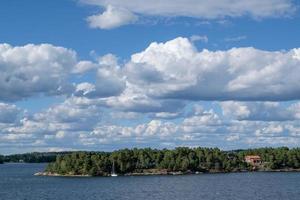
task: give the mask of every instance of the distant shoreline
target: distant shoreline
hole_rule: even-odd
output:
[[[147,173],[149,172],[143,173],[131,173],[119,174],[119,176],[163,176],[182,175],[192,175],[211,174],[220,174],[239,173],[247,173],[266,172],[300,172],[300,169],[277,169],[275,170],[266,170],[246,171],[248,170],[241,171],[237,171],[227,172],[223,171],[203,172],[164,172],[158,173],[160,172],[154,173]],[[76,175],[70,174],[63,174],[44,172],[38,172],[33,175],[35,176],[39,176],[58,177],[108,177],[112,176],[110,174],[98,176],[94,176],[85,174],[81,175],[80,174]]]
[[[44,176],[59,177],[94,177],[90,175],[73,175],[69,174],[71,175],[66,175],[54,173],[42,172],[38,172],[33,175],[35,176]]]

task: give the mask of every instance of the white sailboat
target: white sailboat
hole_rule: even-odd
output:
[[[111,175],[111,177],[117,177],[118,176],[115,172],[115,164],[113,160],[112,170]]]

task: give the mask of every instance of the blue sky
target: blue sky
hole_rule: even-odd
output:
[[[234,0],[211,1],[201,0],[174,1],[165,0],[158,4],[155,0],[143,4],[138,0],[131,2],[115,0],[66,0],[46,1],[30,0],[26,1],[8,0],[0,3],[0,72],[1,91],[0,100],[0,154],[33,151],[84,150],[111,150],[126,147],[139,147],[172,148],[178,146],[205,146],[232,149],[265,146],[298,146],[300,139],[300,109],[299,96],[300,70],[300,25],[299,2],[287,0],[263,0],[244,3]]]

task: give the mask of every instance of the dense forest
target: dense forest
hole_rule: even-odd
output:
[[[265,170],[288,169],[296,169],[300,168],[300,148],[290,149],[285,147],[279,148],[265,148],[244,150],[228,151],[222,151],[217,148],[192,148],[180,147],[173,150],[169,150],[165,149],[161,150],[152,149],[148,148],[144,149],[125,149],[109,153],[107,152],[76,152],[69,154],[57,156],[56,161],[48,165],[46,172],[50,174],[73,175],[81,175],[104,176],[109,175],[112,170],[112,163],[114,163],[116,172],[120,174],[135,173],[143,173],[159,171],[176,172],[232,172],[249,170],[254,169],[243,160],[246,155],[259,155],[263,162],[262,168]]]
[[[2,159],[2,163],[5,162],[17,162],[34,163],[45,163],[57,161],[56,160],[57,155],[61,155],[70,154],[70,152],[46,152],[42,153],[36,152],[32,152],[34,153],[17,154],[2,156],[0,154],[0,164]]]
[[[0,164],[3,164],[4,162],[4,158],[1,154],[0,156]]]

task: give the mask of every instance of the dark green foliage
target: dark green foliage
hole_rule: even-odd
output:
[[[57,161],[56,160],[57,155],[61,155],[70,154],[70,152],[48,152],[44,153],[32,152],[34,153],[17,154],[4,156],[3,159],[6,162],[16,162],[35,163],[45,163]],[[1,161],[1,157],[0,159]]]
[[[153,169],[158,170],[166,170],[170,172],[177,171],[188,172],[186,171],[215,172],[229,172],[247,170],[252,168],[244,160],[245,155],[259,155],[263,162],[262,168],[266,170],[287,169],[300,169],[300,148],[290,149],[286,147],[274,148],[265,148],[230,151],[222,151],[217,148],[193,148],[179,147],[173,150],[169,150],[165,149],[161,150],[147,148],[145,149],[125,149],[109,153],[105,152],[73,152],[45,153],[34,153],[20,154],[5,156],[0,156],[0,165],[4,162],[26,162],[30,163],[53,162],[47,166],[46,171],[54,173],[79,175],[83,174],[97,176],[104,176],[111,173],[112,162],[114,161],[117,173],[123,174],[126,173],[138,173]]]
[[[288,149],[290,148],[285,147],[282,147],[278,148],[265,148],[253,149],[245,150],[238,152],[239,157],[243,157],[246,155],[257,155],[261,156],[262,161],[265,163],[265,167],[269,169],[282,169],[286,168],[299,169],[300,167],[300,148]]]
[[[88,175],[99,176],[111,174],[112,163],[114,160],[117,173],[123,174],[128,173],[138,173],[153,169],[158,170],[166,170],[170,172],[180,171],[185,172],[189,171],[193,172],[197,171],[204,172],[229,172],[247,170],[251,169],[251,166],[244,162],[244,157],[247,155],[260,155],[264,163],[264,167],[269,169],[300,168],[300,149],[289,149],[284,147],[280,148],[267,148],[233,151],[222,151],[217,148],[193,148],[179,147],[173,150],[169,150],[165,149],[161,150],[152,149],[148,148],[144,149],[124,149],[110,153],[102,152],[76,152],[66,155],[57,157],[56,162],[49,164],[46,170],[47,172],[72,175]]]
[[[3,164],[4,162],[4,156],[0,155],[0,164]]]

